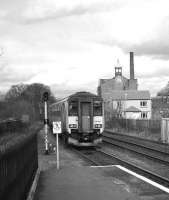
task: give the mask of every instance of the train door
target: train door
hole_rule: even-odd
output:
[[[82,131],[84,132],[88,132],[90,131],[91,123],[90,125],[91,121],[91,103],[86,102],[82,102],[81,105],[81,109],[82,123]]]

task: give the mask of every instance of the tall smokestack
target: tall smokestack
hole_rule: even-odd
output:
[[[134,79],[134,53],[132,52],[130,52],[130,79]]]

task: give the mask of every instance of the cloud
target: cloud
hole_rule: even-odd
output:
[[[51,90],[53,93],[55,97],[59,98],[63,98],[68,96],[74,93],[82,91],[86,91],[91,92],[96,94],[96,82],[92,81],[94,82],[90,82],[86,84],[84,84],[80,86],[78,86],[70,85],[65,82],[62,84],[54,84],[50,85]]]
[[[106,39],[102,41],[96,41],[96,42],[101,44],[110,46],[115,47],[120,47],[124,53],[128,53],[128,52],[132,51],[138,56],[149,56],[153,58],[154,59],[169,60],[169,43],[166,42],[169,38],[167,35],[160,35],[159,33],[158,37],[153,40],[144,41],[138,44],[131,44],[123,42],[123,43],[113,39],[112,40],[108,40]]]
[[[28,83],[35,82],[42,82],[48,85],[56,83],[56,93],[64,94],[71,93],[79,88],[82,89],[95,91],[99,78],[111,78],[114,74],[114,65],[118,57],[124,67],[124,76],[128,75],[129,66],[128,51],[134,51],[136,56],[135,68],[136,76],[140,80],[144,80],[141,86],[145,85],[144,81],[148,81],[147,89],[153,90],[158,87],[158,80],[169,77],[168,68],[169,63],[168,60],[169,50],[168,39],[169,25],[167,1],[159,1],[155,0],[151,1],[129,0],[66,0],[27,0],[0,0],[0,26],[1,30],[0,35],[0,46],[4,46],[5,56],[5,64],[0,63],[0,68],[3,72],[0,78],[2,77],[1,86],[6,87],[7,85],[23,81]],[[151,78],[153,75],[157,81]],[[156,86],[152,87],[151,83]]]
[[[19,72],[16,70],[15,70],[14,66],[12,67],[6,66],[5,66],[2,71],[1,69],[0,78],[0,91],[5,92],[13,85],[21,83],[24,83],[31,79],[33,77],[37,75],[33,72],[24,71],[24,70]],[[2,70],[2,67],[1,68]]]
[[[145,42],[144,42],[140,44],[136,44],[128,46],[122,46],[122,50],[123,48],[124,52],[128,52],[132,49],[138,56],[150,56],[154,58],[154,59],[158,59],[167,60],[169,59],[169,43],[165,42],[169,39],[168,37],[164,37],[159,35],[159,38],[156,38],[156,40],[152,40]]]
[[[169,17],[167,12],[167,16],[162,14],[161,15],[158,20],[157,16],[154,15],[155,18],[157,18],[157,22],[152,27],[151,22],[151,20],[147,22],[143,19],[139,22],[135,19],[134,22],[126,22],[127,25],[125,25],[127,29],[124,35],[123,36],[124,30],[125,29],[117,27],[115,31],[119,32],[119,36],[115,33],[112,35],[107,35],[107,37],[97,38],[93,40],[94,42],[99,43],[103,45],[107,45],[112,47],[116,46],[121,48],[122,49],[124,53],[129,53],[127,52],[133,51],[139,56],[148,56],[153,58],[154,59],[168,60],[169,58],[169,43],[167,42],[169,39]],[[137,27],[136,22],[140,25],[137,32]],[[126,18],[128,18],[127,15]],[[137,15],[136,18],[137,20]],[[145,23],[145,28],[144,26]]]
[[[27,70],[25,71],[23,67],[23,70],[19,71],[16,66],[1,65],[0,70],[1,70],[0,77],[0,83],[3,84],[14,84],[20,82],[24,82],[29,80],[36,75],[37,75],[37,73],[28,71]]]
[[[68,1],[66,0],[27,0],[21,1],[23,0],[13,0],[12,2],[9,0],[3,1],[5,0],[0,0],[0,14],[1,20],[6,20],[13,21],[19,23],[28,24],[41,22],[50,20],[57,19],[65,18],[74,16],[76,17],[89,14],[89,15],[99,13],[114,11],[119,9],[126,4],[124,0],[118,0],[120,1],[112,0],[85,0],[87,1],[79,0]]]
[[[7,36],[5,37],[1,37],[0,39],[0,43],[3,50],[3,54],[0,57],[0,89],[4,88],[8,88],[10,84],[11,85],[16,84],[22,82],[26,82],[33,78],[33,77],[38,75],[39,73],[43,71],[43,68],[40,69],[36,66],[34,58],[34,62],[32,61],[33,57],[29,46],[22,42]]]
[[[24,10],[25,11],[21,13],[21,21],[26,24],[41,22],[49,20],[65,18],[74,16],[76,17],[84,15],[89,15],[98,13],[107,12],[118,10],[122,6],[121,1],[117,2],[117,1],[106,0],[96,1],[86,1],[85,3],[82,1],[77,1],[69,3],[65,1],[63,1],[64,3],[57,2],[52,0],[48,1],[44,0],[45,1],[40,1],[36,0],[38,1],[32,1],[28,7],[28,8]]]
[[[139,74],[137,76],[138,80],[140,78],[149,79],[153,78],[151,77],[163,79],[164,78],[168,78],[169,76],[169,72],[168,67],[160,67],[159,65],[158,69],[154,69],[153,72],[151,67],[151,71],[149,71],[145,73],[145,71],[141,72],[143,73],[139,72]]]
[[[164,85],[165,87],[168,81],[168,77],[163,78],[159,77],[152,77],[148,79],[141,78],[138,80],[139,86],[139,90],[145,90],[149,89],[151,93],[151,96],[156,96],[157,92],[159,92],[163,87],[164,89]]]

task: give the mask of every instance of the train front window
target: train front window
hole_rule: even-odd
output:
[[[94,116],[101,116],[102,114],[102,102],[98,101],[95,101],[94,103],[93,112]]]
[[[78,116],[78,102],[70,102],[69,105],[69,116]]]

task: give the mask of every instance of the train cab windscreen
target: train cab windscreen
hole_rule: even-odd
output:
[[[102,102],[100,101],[95,101],[93,105],[93,112],[94,116],[101,116],[102,114]]]
[[[69,103],[69,116],[78,116],[78,102],[74,101],[73,101]]]

